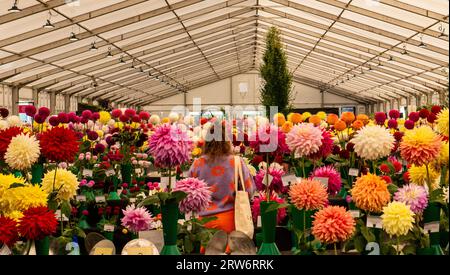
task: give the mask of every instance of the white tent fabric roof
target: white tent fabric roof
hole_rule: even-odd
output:
[[[0,5],[0,81],[5,84],[78,96],[107,99],[130,104],[145,105],[194,88],[258,68],[264,51],[266,31],[272,26],[280,27],[288,59],[288,65],[296,81],[309,82],[329,92],[351,97],[361,102],[370,103],[413,95],[429,94],[448,87],[448,54],[449,4],[448,0],[259,0],[101,0],[17,0],[18,13],[8,12],[15,0],[1,0]],[[55,28],[42,28],[48,19]],[[68,40],[72,33],[77,37],[76,41]]]

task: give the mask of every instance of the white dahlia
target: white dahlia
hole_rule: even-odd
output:
[[[40,147],[39,143],[34,136],[30,136],[26,134],[21,134],[12,138],[10,143],[5,154],[5,161],[11,168],[19,170],[24,170],[30,168],[38,159],[40,155]]]
[[[389,155],[394,145],[395,140],[392,134],[385,128],[378,125],[372,126],[366,126],[359,130],[356,134],[351,140],[354,145],[354,151],[362,158],[368,160],[376,160],[380,158],[385,157]]]

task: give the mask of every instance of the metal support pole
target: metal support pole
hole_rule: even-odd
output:
[[[14,115],[18,115],[19,111],[18,109],[19,97],[19,90],[20,88],[16,86],[12,86],[14,87],[11,87],[11,93],[12,101],[11,99],[12,107],[12,114]]]

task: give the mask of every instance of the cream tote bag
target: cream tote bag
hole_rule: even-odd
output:
[[[235,166],[235,189],[236,193],[235,202],[235,230],[240,231],[244,233],[251,239],[253,240],[254,228],[251,211],[249,196],[245,189],[243,173],[242,167],[241,160],[239,156],[235,156],[234,160]],[[239,181],[242,188],[239,191]]]

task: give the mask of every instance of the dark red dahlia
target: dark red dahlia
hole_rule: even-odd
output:
[[[394,133],[394,137],[396,141],[400,142],[401,141],[404,134],[402,133],[404,132],[400,132],[398,131]]]
[[[0,108],[0,116],[4,118],[8,117],[9,113],[9,110],[5,108]]]
[[[441,107],[437,105],[434,105],[433,107],[432,105],[431,112],[437,115],[441,110]]]
[[[10,218],[0,216],[0,244],[4,244],[10,247],[18,240],[19,236],[18,237],[17,225],[16,221]]]
[[[27,209],[23,212],[24,216],[20,220],[18,228],[20,235],[30,240],[38,240],[50,235],[56,232],[58,222],[54,211],[50,210],[46,207],[36,207]]]
[[[150,116],[150,114],[148,112],[142,111],[139,113],[139,116],[141,120],[145,120],[145,121],[149,120]]]
[[[322,144],[319,148],[319,150],[315,153],[310,155],[310,158],[315,159],[326,158],[332,153],[333,149],[333,140],[331,139],[331,135],[328,131],[322,130]]]
[[[42,154],[48,159],[52,161],[59,162],[73,162],[76,155],[79,149],[79,144],[78,139],[74,131],[63,127],[55,127],[43,133],[40,137],[40,143]]]
[[[33,105],[27,105],[25,108],[25,112],[27,116],[33,117],[36,114],[37,110],[35,106]]]
[[[408,117],[411,121],[416,122],[420,119],[419,112],[411,112],[408,116]]]
[[[422,118],[427,118],[430,113],[428,109],[421,109],[419,112],[419,116]]]

